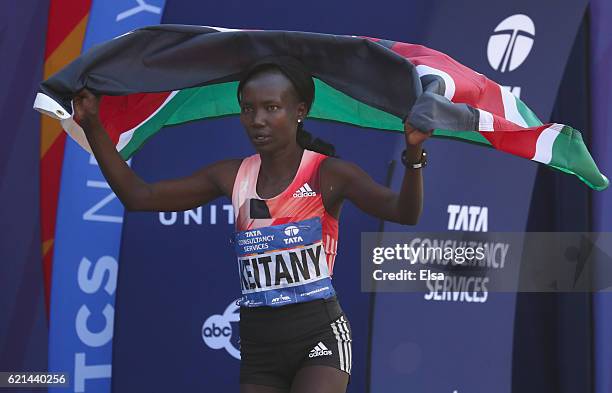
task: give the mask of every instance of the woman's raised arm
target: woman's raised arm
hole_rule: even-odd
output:
[[[348,199],[364,212],[382,219],[407,225],[413,225],[417,223],[422,210],[423,194],[422,169],[415,169],[407,165],[399,193],[374,181],[368,174],[355,164],[332,158],[324,160],[322,168],[324,172],[321,181],[322,190],[324,190],[324,202],[327,209],[332,212],[339,212],[339,207],[344,199]],[[413,128],[406,124],[405,131],[407,147],[406,152],[406,163],[418,163],[422,154],[421,143],[430,136],[432,132],[422,132]]]
[[[85,88],[75,96],[73,101],[75,113],[75,120],[80,124],[84,131],[93,153],[98,162],[104,176],[117,196],[128,210],[157,211],[178,211],[191,209],[206,203],[218,197],[225,195],[231,198],[232,187],[234,179],[240,165],[241,160],[225,160],[207,166],[199,170],[190,176],[172,180],[167,180],[149,184],[143,180],[130,168],[117,151],[100,122],[99,113],[99,98]]]

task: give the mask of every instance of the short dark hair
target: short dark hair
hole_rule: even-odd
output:
[[[306,103],[308,112],[314,103],[315,89],[314,82],[310,73],[300,61],[290,56],[274,56],[264,58],[253,64],[243,75],[238,85],[237,94],[238,102],[241,103],[241,93],[244,86],[255,75],[270,71],[280,71],[292,84],[299,98]]]
[[[242,76],[239,82],[237,93],[237,97],[239,104],[241,101],[241,93],[244,86],[248,81],[256,75],[266,72],[274,71],[281,72],[292,84],[300,100],[305,103],[309,112],[313,104],[315,95],[315,85],[311,74],[304,65],[300,61],[293,57],[287,56],[273,56],[261,59],[252,65]],[[314,151],[330,156],[335,156],[335,147],[332,145],[318,138],[313,138],[311,134],[303,128],[303,122],[299,122],[297,126],[296,142],[303,148]]]

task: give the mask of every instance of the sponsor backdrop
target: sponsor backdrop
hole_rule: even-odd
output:
[[[51,299],[49,347],[49,371],[70,371],[73,392],[110,392],[115,297],[117,285],[119,248],[123,218],[123,207],[111,191],[92,156],[88,154],[70,138],[66,138],[62,176],[57,215]],[[164,0],[155,0],[127,2],[121,1],[94,0],[91,5],[83,46],[83,50],[141,26],[160,23]],[[49,390],[61,392],[63,388]]]
[[[392,294],[376,294],[372,329],[371,392],[402,392],[409,388],[412,392],[510,392],[512,387],[513,330],[516,297],[512,294],[488,292],[486,288],[459,284],[445,288],[432,287],[428,293]],[[462,3],[435,3],[423,44],[443,51],[503,85],[533,108],[543,121],[548,120],[571,48],[587,2],[565,2],[563,7],[553,0],[540,2],[518,1],[492,4],[487,1],[473,1],[468,10]],[[531,196],[537,168],[535,164],[474,146],[433,139],[427,143],[430,163],[425,172],[425,209],[416,231],[468,231],[472,232],[522,231],[526,229]],[[401,231],[406,229],[394,224],[386,224],[385,231]],[[398,188],[402,172],[398,171],[393,178],[393,187]],[[451,297],[447,290],[461,292],[472,296]],[[398,155],[403,147],[398,146],[394,155]]]

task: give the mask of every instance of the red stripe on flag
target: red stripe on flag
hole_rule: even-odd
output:
[[[504,109],[500,86],[490,80],[485,78],[485,85],[481,93],[480,98],[477,102],[469,104],[477,108],[485,110],[502,118],[498,119],[501,121],[505,115],[505,111]],[[515,125],[509,127],[512,123],[503,120],[503,127],[502,125],[498,128],[494,125],[494,129],[506,130],[509,129],[515,129],[519,127]]]
[[[458,63],[448,56],[442,53],[423,46],[398,42],[392,48],[393,51],[406,58],[416,66],[425,65],[444,72],[452,78],[455,84],[455,93],[452,100],[453,102],[468,103],[475,101],[478,97],[479,89],[483,82],[475,73],[462,65]]]
[[[139,125],[157,110],[163,103],[171,93],[169,92],[163,92],[161,93],[141,93],[124,96],[103,96],[100,103],[100,114],[101,120],[104,126],[115,145],[118,143],[121,133],[128,131]]]
[[[456,103],[464,103],[491,113],[494,119],[494,132],[480,132],[496,149],[530,159],[534,156],[538,138],[547,126],[522,129],[517,125],[506,120],[501,91],[499,85],[480,74],[459,63],[443,53],[418,45],[403,43],[397,43],[392,47],[393,51],[406,58],[415,66],[425,65],[447,73],[453,80],[455,84],[455,94],[452,101]]]
[[[484,109],[490,112],[503,114],[503,103],[498,87],[496,95],[495,90],[495,84],[482,75],[459,63],[447,55],[432,49],[423,46],[398,42],[392,48],[393,51],[406,58],[416,66],[421,65],[425,65],[444,72],[448,74],[453,80],[455,84],[455,94],[452,101],[456,103],[464,103],[476,107]]]
[[[480,132],[496,149],[525,158],[530,159],[535,155],[537,141],[540,135],[550,124],[538,127],[517,130],[518,126],[495,115],[494,120],[494,128],[501,131],[487,132]]]

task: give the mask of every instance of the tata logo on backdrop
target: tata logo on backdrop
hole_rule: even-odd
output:
[[[224,349],[233,357],[240,360],[240,353],[239,349],[235,348],[231,341],[233,330],[231,324],[233,322],[239,322],[240,319],[240,315],[238,311],[239,307],[235,300],[226,307],[226,308],[223,314],[216,314],[207,318],[202,327],[202,338],[205,344],[212,349]]]
[[[475,206],[459,205],[449,204],[447,211],[449,215],[448,224],[448,230],[483,232],[488,232],[488,207]]]
[[[511,72],[518,68],[527,58],[531,51],[535,37],[535,25],[531,18],[523,14],[516,14],[505,19],[498,24],[488,42],[487,55],[490,66],[494,69],[501,72]]]

